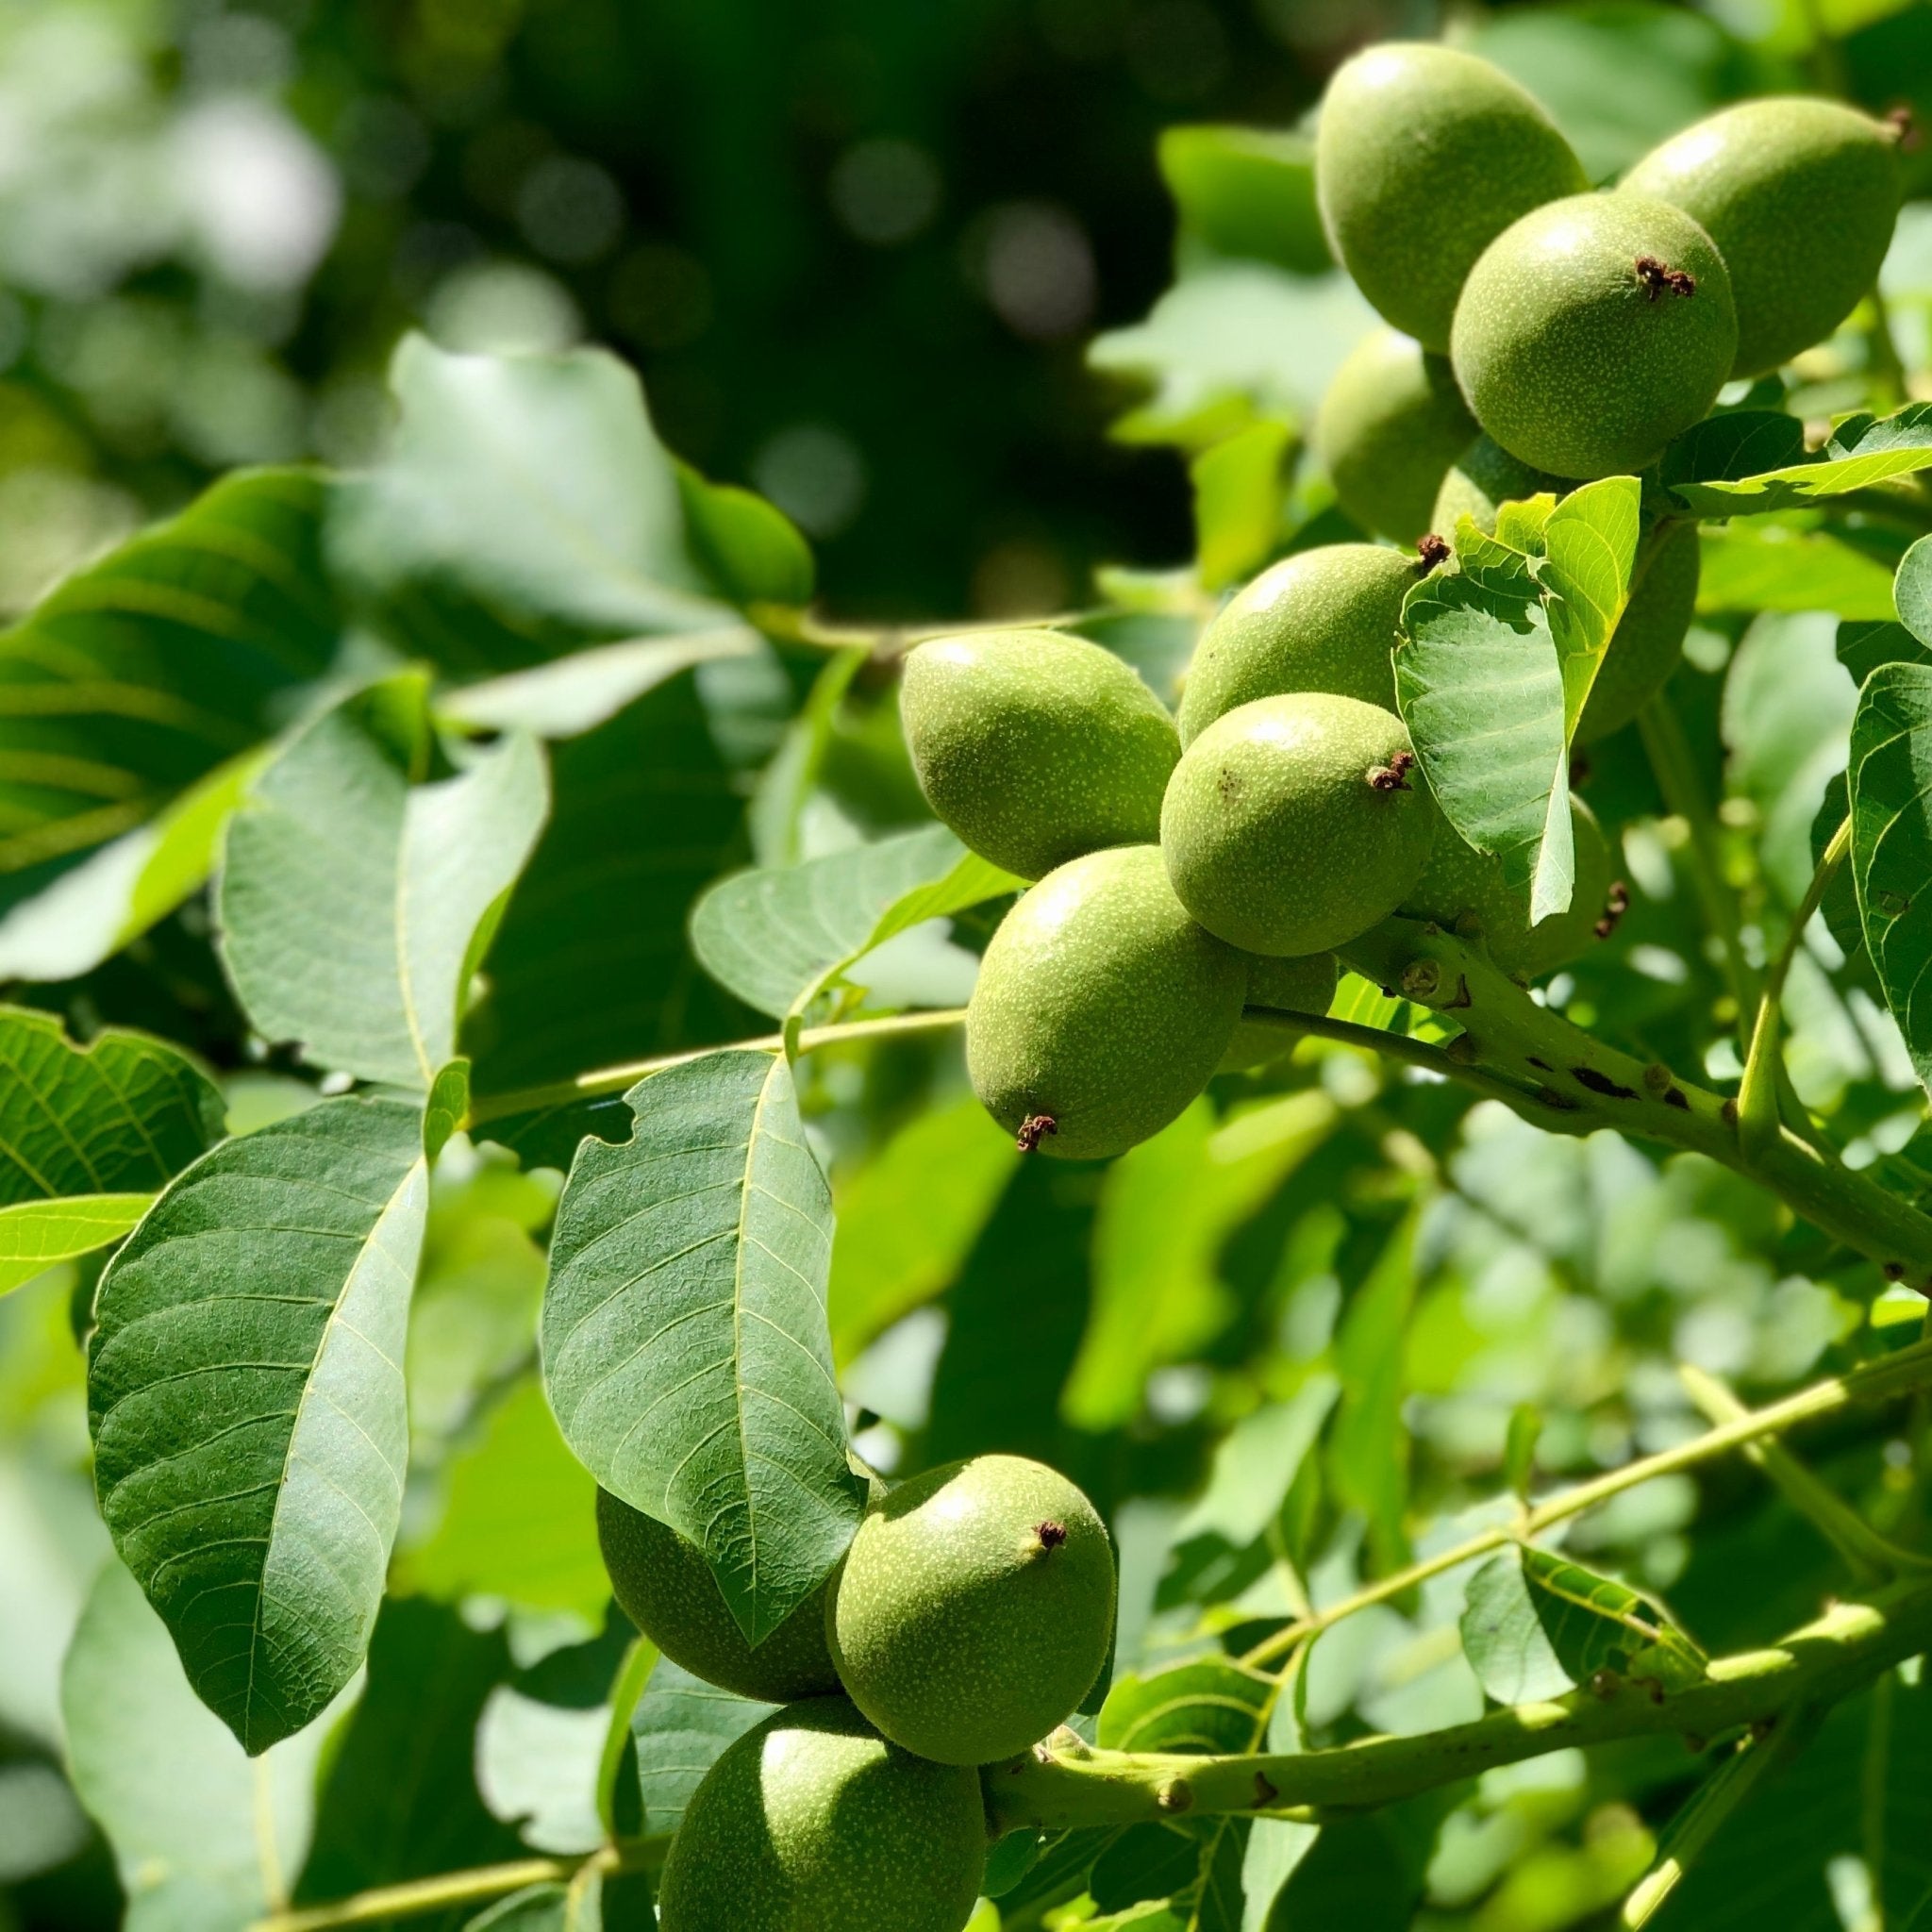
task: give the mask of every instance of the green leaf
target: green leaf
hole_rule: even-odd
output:
[[[1886,621],[1894,616],[1892,583],[1894,561],[1876,555],[1863,543],[1863,535],[1812,527],[1805,521],[1766,521],[1719,527],[1707,526],[1700,532],[1701,568],[1697,605],[1698,613],[1824,610],[1847,620]]]
[[[1704,483],[1737,482],[1801,464],[1804,455],[1804,425],[1799,419],[1782,411],[1740,409],[1712,416],[1692,427],[1667,448],[1659,465],[1659,479],[1664,489],[1681,492]]]
[[[1932,649],[1903,623],[1892,621],[1860,621],[1840,623],[1836,630],[1835,652],[1856,684],[1861,685],[1870,673],[1885,663],[1932,663]],[[1926,599],[1923,620],[1932,629],[1932,580],[1924,587]],[[1932,566],[1932,552],[1927,552],[1924,561]],[[1899,584],[1903,586],[1904,569],[1902,564]],[[1914,552],[1907,552],[1908,562]]]
[[[545,663],[463,687],[437,697],[438,715],[469,726],[492,731],[523,730],[546,739],[573,738],[605,724],[641,696],[691,667],[719,660],[753,656],[760,646],[757,632],[733,625],[684,635],[644,638],[588,648]]]
[[[198,891],[213,869],[223,830],[244,792],[272,754],[266,746],[253,748],[220,766],[173,799],[150,823],[94,851],[42,891],[0,918],[0,977],[55,983],[80,976],[129,944]]]
[[[1314,195],[1312,144],[1305,135],[1229,125],[1196,125],[1165,128],[1158,142],[1158,165],[1181,219],[1178,251],[1184,258],[1205,261],[1217,258],[1264,262],[1304,275],[1322,275],[1333,266]]]
[[[1599,1671],[1652,1681],[1668,1691],[1702,1679],[1706,1660],[1701,1651],[1653,1603],[1625,1586],[1534,1546],[1519,1546],[1491,1558],[1471,1577],[1460,1628],[1465,1653],[1489,1696],[1503,1705],[1547,1699],[1588,1685]]]
[[[1564,675],[1550,619],[1526,557],[1515,558],[1499,544],[1478,545],[1467,518],[1457,537],[1463,568],[1437,572],[1418,582],[1404,603],[1407,638],[1394,654],[1398,704],[1429,785],[1454,830],[1477,850],[1501,856],[1509,885],[1528,891],[1533,921],[1567,908],[1574,881]]]
[[[224,1131],[224,1102],[209,1077],[180,1050],[138,1033],[108,1028],[84,1047],[70,1044],[54,1014],[0,1005],[0,1208],[69,1197],[155,1191],[208,1149]]]
[[[19,904],[50,884],[77,856],[145,823],[175,797],[256,744],[278,722],[291,691],[323,675],[334,657],[341,625],[320,556],[319,533],[327,491],[323,478],[297,471],[257,471],[225,478],[177,516],[138,536],[61,584],[0,638],[0,909]]]
[[[1131,1150],[1108,1168],[1103,1180],[1093,1258],[1094,1298],[1076,1365],[1062,1397],[1062,1414],[1075,1426],[1091,1432],[1119,1426],[1139,1413],[1148,1373],[1165,1363],[1185,1358],[1218,1333],[1234,1312],[1233,1299],[1219,1274],[1220,1254],[1229,1237],[1324,1141],[1335,1125],[1338,1110],[1326,1095],[1317,1091],[1286,1095],[1215,1126],[1212,1108],[1200,1100],[1159,1134]]]
[[[1200,449],[1261,419],[1299,424],[1314,410],[1330,378],[1354,345],[1375,324],[1373,312],[1346,276],[1335,272],[1306,277],[1254,261],[1204,265],[1161,296],[1145,322],[1096,337],[1087,355],[1093,369],[1134,381],[1152,393],[1113,426],[1116,437],[1131,442],[1171,442]]]
[[[685,512],[673,462],[655,435],[636,375],[614,357],[597,350],[514,357],[450,354],[413,335],[398,347],[390,374],[400,419],[390,454],[376,469],[342,483],[330,531],[331,556],[420,652],[452,670],[498,671],[535,662],[580,642],[714,628],[729,617],[690,551]]]
[[[782,1054],[726,1049],[651,1075],[626,1093],[636,1130],[622,1146],[589,1140],[577,1151],[558,1213],[541,1328],[545,1384],[567,1442],[603,1485],[703,1547],[738,1622],[756,1644],[819,1584],[842,1553],[862,1508],[862,1491],[847,1464],[844,1415],[832,1374],[824,1304],[832,1229],[829,1190],[805,1138],[789,1066]]]
[[[1335,1341],[1335,1364],[1342,1388],[1342,1404],[1327,1441],[1327,1465],[1334,1493],[1342,1506],[1359,1510],[1367,1522],[1372,1554],[1377,1569],[1385,1574],[1408,1560],[1405,1524],[1409,1484],[1409,1433],[1402,1418],[1407,1362],[1404,1341],[1416,1299],[1415,1217],[1411,1213],[1389,1235],[1366,1277],[1353,1291]]]
[[[1219,441],[1193,458],[1189,470],[1193,490],[1198,576],[1204,587],[1213,591],[1246,579],[1269,560],[1280,541],[1294,441],[1285,424],[1264,420]]]
[[[1851,867],[1867,950],[1922,1081],[1932,1087],[1932,990],[1927,987],[1927,967],[1932,964],[1932,666],[1889,663],[1873,672],[1862,690],[1852,728],[1849,774],[1852,822]]]
[[[418,1109],[390,1101],[341,1098],[216,1147],[171,1185],[102,1276],[89,1357],[89,1404],[101,1508],[121,1555],[168,1624],[194,1689],[254,1755],[310,1722],[358,1669],[374,1622],[400,1508],[408,1421],[400,1357],[427,1194]]]
[[[806,606],[815,589],[815,563],[809,547],[796,526],[776,507],[745,489],[708,482],[690,465],[673,460],[691,551],[708,581],[737,605]]]
[[[1334,1376],[1317,1372],[1287,1401],[1268,1404],[1241,1419],[1217,1446],[1207,1490],[1175,1529],[1176,1541],[1210,1532],[1239,1550],[1255,1541],[1274,1521],[1291,1486],[1335,1405],[1341,1388]]]
[[[550,748],[553,808],[547,826],[512,895],[490,952],[489,991],[465,1030],[475,1059],[474,1086],[480,1095],[574,1076],[583,1071],[752,1031],[742,1008],[710,988],[687,948],[685,927],[691,903],[704,885],[742,854],[742,808],[687,673],[650,691],[596,729]]]
[[[1899,564],[1893,582],[1894,601],[1900,624],[1920,645],[1932,644],[1932,538],[1921,537],[1907,549]],[[1910,649],[1901,654],[1918,659],[1920,652]]]
[[[970,1094],[957,1103],[919,1112],[847,1181],[841,1177],[835,1189],[838,1211],[827,1301],[835,1359],[847,1363],[901,1317],[943,1292],[952,1283],[1021,1162],[1010,1137],[991,1123],[977,1100]],[[934,1188],[933,1176],[944,1175],[944,1187]]]
[[[359,1890],[514,1857],[523,1850],[514,1829],[491,1817],[477,1790],[475,1770],[477,1730],[492,1690],[512,1673],[504,1629],[474,1629],[453,1610],[419,1600],[390,1600],[374,1633],[363,1692],[349,1721],[332,1740],[317,1803],[313,1847],[294,1890],[298,1906],[336,1901]],[[395,1924],[439,1932],[452,1921],[411,1917]]]
[[[120,1239],[139,1221],[159,1188],[215,1141],[223,1131],[224,1102],[208,1076],[179,1051],[138,1034],[110,1029],[83,1048],[69,1044],[55,1015],[25,1008],[0,1007],[0,1295],[32,1278],[56,1262],[91,1252]]]
[[[263,771],[229,825],[218,905],[224,962],[256,1029],[272,1041],[294,1041],[309,1063],[425,1092],[451,1058],[478,944],[535,843],[547,807],[543,759],[533,739],[513,735],[439,783],[417,783],[429,754],[423,678],[412,674],[370,687],[314,721]]]
[[[460,1057],[444,1064],[437,1073],[430,1086],[424,1113],[424,1153],[432,1163],[465,1120],[469,1108],[471,1062]]]
[[[108,1840],[127,1902],[126,1932],[239,1932],[284,1902],[280,1888],[307,1854],[314,1811],[313,1780],[329,1728],[322,1724],[275,1746],[254,1762],[190,1691],[165,1629],[125,1568],[109,1563],[95,1580],[61,1670],[61,1703],[72,1777],[81,1800]]]
[[[691,909],[691,939],[699,960],[716,980],[758,1010],[781,1018],[886,940],[927,919],[941,917],[1018,889],[1022,882],[967,851],[951,832],[934,824],[790,866],[755,868],[734,874],[707,891]]]
[[[699,1679],[660,1656],[630,1721],[647,1833],[654,1835],[674,1833],[681,1822],[686,1806],[705,1774],[730,1744],[773,1712],[774,1707],[736,1695]]]
[[[1541,559],[1535,574],[1548,594],[1548,616],[1563,684],[1565,741],[1572,740],[1606,651],[1628,602],[1639,544],[1641,490],[1636,477],[1619,476],[1581,485],[1557,504],[1541,525]]]
[[[56,1262],[86,1254],[122,1238],[136,1224],[156,1197],[151,1193],[102,1193],[39,1202],[25,1202],[0,1208],[0,1294],[19,1286]]]
[[[1725,1820],[1649,1925],[1648,1932],[1750,1932],[1774,1922],[1779,1932],[1843,1932],[1846,1925],[1922,1926],[1912,1914],[1932,1892],[1932,1841],[1925,1831],[1926,1791],[1932,1785],[1932,1681],[1907,1685],[1890,1674],[1871,1690],[1840,1703],[1826,1715],[1816,1739]],[[1873,1910],[1854,1918],[1846,1878],[1870,1878]]]
[[[396,1557],[391,1588],[454,1603],[473,1597],[500,1601],[526,1609],[569,1611],[593,1619],[609,1597],[609,1584],[599,1554],[594,1520],[595,1483],[565,1446],[535,1376],[525,1376],[491,1410],[475,1438],[456,1450],[446,1471],[446,1499],[441,1518],[425,1541]]]
[[[1673,481],[1666,471],[1666,485],[1676,499],[1694,513],[1718,519],[1803,508],[1812,502],[1865,489],[1876,483],[1932,468],[1932,403],[1912,403],[1885,419],[1857,413],[1838,424],[1823,449],[1807,457],[1791,457],[1788,441],[1774,468],[1739,477]]]
[[[1100,1714],[1096,1740],[1103,1748],[1140,1752],[1192,1752],[1213,1754],[1249,1752],[1257,1748],[1276,1687],[1266,1672],[1247,1669],[1227,1657],[1211,1655],[1148,1674],[1127,1672],[1116,1678]]]
[[[1511,1411],[1507,1427],[1504,1458],[1504,1475],[1508,1488],[1520,1498],[1526,1500],[1533,1481],[1537,1452],[1543,1426],[1543,1418],[1540,1409],[1532,1404],[1519,1404]]]

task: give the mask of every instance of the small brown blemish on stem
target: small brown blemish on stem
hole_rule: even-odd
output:
[[[1635,1099],[1640,1097],[1635,1090],[1617,1082],[1595,1069],[1585,1066],[1576,1066],[1570,1070],[1573,1078],[1587,1090],[1603,1097],[1620,1099]]]
[[[1193,1802],[1193,1792],[1185,1778],[1174,1777],[1159,1785],[1156,1794],[1156,1802],[1158,1809],[1171,1814],[1178,1814],[1190,1809]]]
[[[1726,1125],[1736,1126],[1739,1117],[1739,1108],[1735,1099],[1725,1099],[1720,1109],[1721,1118]]]
[[[1405,967],[1400,976],[1400,988],[1403,997],[1424,1002],[1433,998],[1440,989],[1441,979],[1440,967],[1435,960],[1424,958],[1413,960]]]
[[[1626,882],[1616,879],[1609,887],[1603,914],[1595,922],[1592,930],[1599,940],[1609,938],[1629,907],[1630,897]]]
[[[1903,1264],[1895,1261],[1884,1263],[1882,1272],[1889,1281],[1896,1282],[1903,1279],[1907,1272]]]
[[[1278,1790],[1258,1769],[1254,1774],[1255,1795],[1252,1808],[1260,1809],[1273,1804],[1279,1795]]]

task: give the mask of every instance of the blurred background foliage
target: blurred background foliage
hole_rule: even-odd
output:
[[[913,620],[1124,604],[1096,628],[1159,682],[1179,666],[1207,597],[1286,545],[1339,533],[1321,478],[1294,461],[1303,421],[1367,312],[1325,263],[1297,132],[1329,69],[1365,39],[1452,29],[1539,92],[1600,178],[1721,101],[1771,88],[1823,87],[1932,118],[1932,7],[1840,0],[1438,9],[1419,0],[419,0],[165,5],[159,0],[0,0],[0,607],[21,611],[58,575],[236,464],[374,461],[390,429],[389,357],[410,327],[454,349],[612,344],[641,370],[663,440],[709,475],[763,491],[811,538],[833,614]],[[1495,1518],[1530,1437],[1540,1484],[1607,1469],[1705,1426],[1674,1369],[1689,1362],[1755,1399],[1887,1345],[1924,1311],[1717,1168],[1600,1136],[1574,1143],[1335,1047],[1223,1080],[1171,1130],[1105,1170],[1020,1163],[977,1110],[945,1039],[813,1056],[803,1098],[839,1196],[831,1320],[866,1452],[899,1471],[991,1447],[1045,1456],[1089,1487],[1115,1524],[1123,1560],[1122,1658],[1146,1666],[1226,1645]],[[590,1480],[563,1449],[534,1377],[534,1325],[557,1175],[460,1140],[444,1155],[411,1326],[411,1487],[367,1688],[292,1835],[298,1897],[599,1838],[586,1800],[617,1649],[590,1528]],[[1587,795],[1621,834],[1635,901],[1620,930],[1548,995],[1624,1045],[1735,1079],[1736,988],[1706,932],[1711,884],[1735,896],[1751,961],[1774,948],[1808,878],[1812,817],[1841,758],[1855,686],[1835,620],[1884,617],[1900,539],[1880,521],[1826,536],[1793,518],[1771,541],[1707,539],[1706,611],[1673,690],[1708,818],[1667,811],[1631,731],[1598,748]],[[92,1273],[68,1267],[0,1300],[0,1928],[108,1926],[135,1881],[147,1932],[206,1932],[209,1907],[152,1880],[182,1840],[142,1792],[229,1790],[233,1772],[138,1605],[115,1585],[90,1493],[79,1352]],[[1282,1924],[1528,1932],[1602,1924],[1700,1767],[1674,1741],[1547,1759],[1327,1835],[1289,1883]],[[921,819],[878,667],[781,648],[742,677],[681,676],[632,708],[653,758],[696,759],[710,801],[701,869],[814,854]],[[1750,1466],[1724,1462],[1637,1489],[1568,1530],[1577,1558],[1657,1591],[1709,1651],[1764,1641],[1848,1584],[1829,1544]],[[1821,1776],[1774,1790],[1662,1924],[1707,1932],[1735,1922],[1722,1876],[1782,1858],[1779,1924],[1844,1925],[1891,1883],[1852,1795],[1887,1726],[1862,1706],[1836,1723]],[[312,1102],[317,1088],[245,1037],[193,903],[98,972],[11,996],[186,1040],[221,1069],[236,1132]],[[1794,1083],[1853,1153],[1919,1187],[1923,1103],[1897,1035],[1851,962],[1804,952],[1787,1001]],[[1309,1737],[1436,1726],[1482,1707],[1455,1634],[1464,1577],[1341,1624],[1312,1651],[1301,1721]],[[1924,1535],[1925,1432],[1856,1415],[1802,1439],[1811,1466],[1888,1534]],[[1885,282],[1913,394],[1932,393],[1932,218],[1908,204]],[[869,975],[878,1004],[958,998],[987,926],[899,941]],[[1859,317],[1794,372],[1801,414],[1852,407],[1877,380]],[[758,1030],[721,996],[686,1002],[687,962],[632,1052]],[[116,1719],[126,1762],[87,1761],[69,1730],[118,1681],[154,1694]],[[559,750],[559,807],[635,750],[600,728]],[[642,1783],[686,1718],[669,1674],[639,1714]],[[1001,1907],[1023,1928],[1074,1896],[1048,1862]],[[187,1876],[231,1890],[254,1853],[210,1843]],[[629,846],[679,829],[642,809],[582,836]],[[1793,608],[1741,614],[1778,581]],[[114,1829],[120,1872],[75,1797]]]

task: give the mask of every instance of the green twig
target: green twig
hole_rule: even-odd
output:
[[[484,1096],[474,1103],[463,1124],[465,1129],[515,1115],[566,1106],[575,1102],[621,1092],[644,1076],[725,1050],[781,1051],[785,1042],[781,1033],[728,1041],[593,1070],[565,1081]],[[801,1055],[843,1042],[951,1028],[963,1022],[964,1008],[947,1008],[850,1021],[803,1030],[796,1049]]]
[[[1671,1690],[1622,1679],[1552,1700],[1507,1707],[1462,1724],[1413,1735],[1374,1737],[1339,1747],[1287,1755],[1204,1757],[1096,1751],[1064,1732],[1019,1758],[983,1772],[990,1822],[994,1831],[1116,1826],[1191,1815],[1317,1815],[1385,1805],[1505,1765],[1554,1752],[1646,1736],[1714,1738],[1740,1727],[1774,1727],[1801,1708],[1838,1701],[1932,1642],[1932,1587],[1837,1607],[1772,1647],[1711,1660],[1703,1680]]]
[[[1888,1276],[1925,1291],[1932,1287],[1932,1218],[1782,1128],[1747,1156],[1735,1130],[1735,1105],[1683,1078],[1660,1063],[1644,1064],[1605,1044],[1535,1000],[1468,944],[1431,924],[1393,918],[1339,950],[1345,963],[1390,992],[1434,1009],[1463,1027],[1468,1060],[1444,1052],[1453,1076],[1504,1100],[1526,1119],[1551,1131],[1581,1135],[1607,1128],[1713,1158],[1778,1195],[1791,1210],[1834,1240],[1879,1263]]]
[[[1742,1453],[1772,1480],[1788,1501],[1818,1529],[1838,1552],[1862,1588],[1891,1580],[1903,1574],[1932,1570],[1932,1561],[1897,1546],[1879,1534],[1784,1447],[1772,1440],[1757,1440],[1742,1445]],[[1689,1364],[1679,1366],[1679,1378],[1706,1420],[1722,1424],[1735,1422],[1750,1412],[1723,1381]]]
[[[332,1928],[362,1926],[477,1904],[541,1884],[572,1884],[588,1873],[602,1875],[658,1869],[668,1847],[668,1838],[656,1838],[618,1847],[606,1846],[582,1857],[537,1857],[446,1873],[435,1876],[371,1889],[330,1903],[272,1913],[255,1922],[249,1932],[332,1932]]]
[[[1782,994],[1792,963],[1803,943],[1805,933],[1849,852],[1851,822],[1847,816],[1825,847],[1784,943],[1766,974],[1750,1040],[1738,1103],[1740,1141],[1746,1154],[1757,1158],[1775,1139],[1780,1124],[1779,1097],[1782,1065],[1779,1042]]]
[[[1287,1624],[1244,1655],[1243,1664],[1263,1667],[1359,1610],[1401,1595],[1433,1577],[1521,1541],[1526,1541],[1642,1483],[1684,1471],[1809,1421],[1862,1404],[1883,1401],[1932,1388],[1932,1340],[1925,1340],[1818,1383],[1757,1410],[1746,1411],[1699,1436],[1546,1497],[1508,1524],[1499,1524],[1367,1585],[1345,1599]]]

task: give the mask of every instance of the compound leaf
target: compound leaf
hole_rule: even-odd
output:
[[[756,1644],[813,1590],[841,1555],[860,1512],[861,1491],[847,1463],[844,1414],[833,1377],[825,1309],[832,1227],[829,1189],[805,1137],[787,1060],[769,1051],[726,1048],[641,1079],[625,1096],[636,1124],[622,1145],[590,1139],[578,1149],[558,1208],[541,1325],[545,1384],[566,1441],[603,1485],[703,1547],[739,1623]]]
[[[219,900],[223,958],[251,1022],[269,1041],[295,1041],[310,1063],[425,1092],[452,1056],[478,942],[534,846],[548,803],[542,757],[533,739],[512,734],[439,783],[415,783],[430,752],[422,678],[410,675],[370,687],[311,723],[261,774],[229,826]]]
[[[1932,666],[1890,662],[1873,672],[1863,687],[1852,725],[1849,774],[1851,808],[1851,867],[1867,949],[1923,1083],[1932,1084]]]
[[[170,1186],[102,1276],[89,1361],[89,1401],[100,1506],[118,1550],[170,1629],[192,1686],[253,1755],[302,1728],[335,1696],[360,1664],[379,1601],[401,1500],[408,1428],[400,1360],[427,1197],[419,1110],[393,1101],[341,1097],[215,1148]]]

